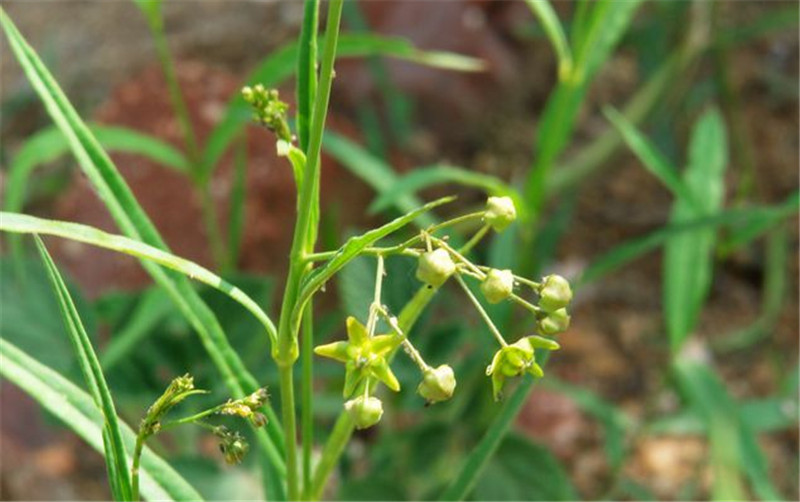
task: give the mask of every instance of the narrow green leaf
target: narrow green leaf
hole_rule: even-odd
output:
[[[573,64],[571,51],[565,34],[562,26],[557,16],[550,3],[546,0],[525,0],[528,6],[538,18],[554,49],[558,57],[559,63],[559,71],[558,69],[559,80],[567,80],[572,69]]]
[[[593,77],[615,48],[630,23],[632,17],[641,0],[622,1],[608,0],[581,3],[582,16],[581,27],[582,33],[576,37],[577,44],[573,44],[573,69],[568,80],[560,81],[548,99],[536,135],[536,155],[534,163],[528,174],[524,190],[526,202],[533,216],[537,215],[543,207],[546,194],[546,187],[552,166],[562,152],[572,134],[576,118]],[[585,12],[591,7],[590,13]]]
[[[465,186],[481,188],[492,195],[511,196],[517,208],[524,207],[521,200],[521,196],[511,187],[497,177],[481,173],[470,171],[460,167],[442,164],[435,165],[416,168],[392,184],[391,190],[387,190],[379,194],[369,207],[369,212],[374,213],[384,211],[393,206],[401,206],[399,200],[412,195],[425,188],[444,183],[453,183]]]
[[[677,171],[665,157],[626,118],[612,107],[604,107],[604,114],[619,132],[628,146],[640,160],[645,168],[665,185],[677,198],[682,199],[693,205],[694,198],[680,178]]]
[[[615,0],[600,0],[595,2],[586,2],[593,4],[586,28],[585,35],[580,38],[580,44],[573,47],[576,74],[573,78],[580,82],[586,82],[592,79],[594,75],[610,56],[613,50],[629,27],[633,16],[642,0],[619,1]]]
[[[756,219],[769,219],[776,224],[788,217],[795,215],[800,207],[800,201],[792,195],[786,202],[776,206],[756,207],[745,209],[735,209],[720,211],[714,215],[697,218],[690,221],[669,224],[645,236],[634,239],[618,246],[599,257],[585,269],[575,283],[576,287],[595,281],[648,252],[654,250],[672,238],[683,233],[730,225],[739,224]]]
[[[67,140],[57,127],[49,126],[39,131],[29,138],[16,153],[9,167],[7,188],[6,186],[4,209],[11,212],[20,212],[24,205],[29,181],[35,169],[45,163],[53,161],[70,151],[70,146]],[[188,173],[188,162],[181,152],[170,145],[154,137],[123,127],[89,124],[89,128],[103,146],[110,151],[141,155],[159,164],[182,173]],[[18,238],[14,237],[8,241],[12,255],[18,260],[22,254]]]
[[[138,241],[121,236],[107,233],[86,225],[53,220],[48,220],[21,214],[0,212],[0,230],[8,232],[53,235],[130,255],[144,260],[153,262],[204,283],[220,291],[239,303],[254,315],[261,323],[271,340],[275,344],[277,335],[275,326],[264,311],[244,292],[207,269],[195,263]]]
[[[9,175],[4,207],[6,211],[17,212],[22,209],[27,185],[33,170],[42,164],[53,161],[71,150],[67,139],[56,126],[49,126],[39,131],[29,138],[16,153],[9,167]],[[182,173],[188,173],[188,162],[184,155],[172,146],[154,137],[124,127],[88,124],[89,129],[95,136],[101,145],[109,151],[141,155],[159,164]]]
[[[102,430],[104,425],[104,415],[96,406],[92,397],[65,378],[32,358],[4,339],[0,337],[0,374],[27,393],[43,407],[63,422],[97,451],[103,452]],[[170,465],[146,446],[142,458],[141,483],[141,492],[149,500],[197,501],[203,498]],[[131,428],[121,422],[121,432],[127,453],[132,454],[135,441],[135,434]]]
[[[526,374],[515,391],[507,400],[503,402],[500,410],[480,441],[465,460],[458,474],[438,499],[445,501],[455,501],[464,500],[473,489],[476,483],[492,457],[497,450],[520,410],[535,382],[534,378],[528,374]]]
[[[14,54],[43,103],[48,113],[67,139],[74,156],[123,233],[129,237],[163,250],[168,248],[107,155],[34,51],[26,42],[4,10],[0,9],[0,20]],[[143,266],[159,285],[166,290],[198,334],[211,359],[220,372],[232,395],[238,398],[255,391],[260,386],[230,345],[215,316],[200,298],[188,279],[177,273],[166,271],[155,264],[145,261]],[[256,433],[259,445],[278,470],[284,469],[282,454],[284,443],[279,422],[271,407],[266,405],[265,410],[269,419],[266,429],[258,429]]]
[[[48,273],[62,313],[62,317],[86,383],[98,409],[102,411],[104,418],[104,448],[110,483],[116,500],[132,500],[131,482],[127,468],[127,461],[120,433],[116,410],[101,367],[67,287],[40,238],[36,235],[36,243]]]
[[[665,321],[673,351],[677,351],[694,326],[711,284],[713,263],[713,252],[716,234],[713,227],[675,235],[665,244],[663,294]],[[694,197],[696,204],[680,198],[674,203],[671,216],[671,223],[681,223],[717,213],[722,205],[724,193],[724,173],[727,166],[727,142],[724,123],[718,111],[712,109],[702,115],[691,134],[688,164],[683,176],[684,184]]]

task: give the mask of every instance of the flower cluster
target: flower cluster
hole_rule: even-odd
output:
[[[212,415],[221,415],[236,416],[247,419],[256,427],[264,426],[268,419],[260,411],[268,401],[269,395],[266,388],[260,388],[246,397],[228,401],[191,416],[164,422],[164,418],[173,407],[191,395],[208,393],[207,391],[194,388],[193,377],[187,374],[173,380],[161,396],[149,408],[139,427],[137,442],[143,444],[149,437],[169,428],[189,424],[201,426],[211,431],[220,441],[219,446],[226,462],[230,464],[241,462],[249,447],[245,439],[239,432],[231,430],[224,426],[214,426],[204,420]]]
[[[254,111],[253,120],[265,126],[276,134],[278,138],[287,142],[292,142],[292,137],[291,130],[287,121],[288,104],[280,100],[278,91],[274,89],[266,89],[262,84],[258,84],[252,87],[247,86],[242,89],[242,96],[247,103],[251,105]]]
[[[485,209],[428,228],[399,246],[372,249],[378,260],[375,294],[366,325],[351,317],[347,318],[347,341],[340,341],[316,347],[316,354],[345,363],[344,407],[358,429],[369,427],[380,421],[383,413],[382,402],[374,394],[376,384],[382,381],[390,390],[399,391],[400,385],[390,368],[391,358],[400,347],[420,369],[422,377],[416,391],[430,404],[448,400],[455,391],[456,381],[453,369],[448,365],[430,366],[407,338],[405,329],[381,302],[384,256],[399,254],[417,257],[416,278],[430,289],[439,289],[453,276],[478,311],[500,346],[487,368],[486,373],[491,379],[494,399],[501,399],[504,386],[509,378],[526,374],[539,378],[545,374],[536,359],[536,350],[558,350],[560,345],[550,337],[568,330],[570,317],[567,309],[572,299],[572,292],[568,281],[559,275],[547,275],[539,283],[517,276],[510,270],[500,270],[474,264],[464,256],[490,229],[500,233],[514,222],[518,214],[511,197],[489,197]],[[486,302],[494,304],[510,300],[532,313],[537,332],[510,343],[506,341],[464,278],[479,281],[479,289]],[[451,247],[447,238],[438,238],[435,231],[471,219],[480,219],[484,224],[463,248],[457,250]],[[514,292],[524,287],[539,298],[533,304]],[[379,318],[389,326],[391,333],[375,334]]]

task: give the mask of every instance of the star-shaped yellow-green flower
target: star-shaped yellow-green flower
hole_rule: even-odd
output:
[[[388,354],[398,346],[400,342],[398,336],[386,334],[369,337],[366,327],[353,317],[348,317],[346,323],[348,340],[335,342],[319,346],[314,349],[315,354],[345,363],[346,372],[343,393],[344,397],[348,397],[353,394],[357,387],[365,378],[372,377],[382,382],[393,391],[400,391],[400,384],[388,365],[387,358]]]
[[[487,368],[486,374],[492,378],[493,395],[495,400],[500,400],[503,387],[507,378],[521,375],[526,372],[537,378],[544,376],[543,369],[535,362],[535,348],[542,348],[555,351],[561,347],[553,340],[537,336],[530,336],[521,339],[514,343],[503,347],[496,352],[491,363]]]

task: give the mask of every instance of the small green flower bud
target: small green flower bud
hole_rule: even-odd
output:
[[[513,222],[517,216],[515,206],[512,199],[506,196],[502,197],[493,197],[488,197],[485,215],[486,222],[489,223],[496,232],[501,232]]]
[[[372,426],[379,422],[383,413],[382,402],[378,398],[370,396],[367,397],[359,396],[346,402],[344,406],[346,411],[353,420],[357,429],[364,429]]]
[[[572,298],[572,291],[569,282],[561,276],[553,274],[544,277],[538,292],[540,296],[539,306],[546,312],[551,313],[568,306]]]
[[[252,103],[254,99],[254,92],[252,88],[248,86],[246,86],[242,88],[241,93],[244,100],[249,103]]]
[[[448,252],[441,248],[425,253],[419,257],[416,275],[417,279],[432,286],[437,287],[441,286],[455,271],[456,267]]]
[[[419,384],[417,392],[430,403],[434,403],[447,400],[452,397],[456,384],[453,370],[449,365],[443,364],[436,368],[429,368],[424,372],[423,381]]]
[[[570,316],[565,308],[562,308],[547,314],[545,318],[540,319],[537,323],[540,333],[546,335],[553,335],[561,333],[568,329],[570,322]]]
[[[488,272],[485,280],[481,283],[480,288],[487,301],[492,304],[496,304],[507,298],[513,293],[514,279],[513,273],[509,270],[503,270],[493,269]]]

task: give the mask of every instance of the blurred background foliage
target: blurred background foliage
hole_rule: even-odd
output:
[[[577,292],[572,326],[540,386],[523,381],[511,431],[467,492],[475,500],[664,499],[798,499],[798,10],[796,2],[553,2],[564,39],[525,1],[463,1],[441,2],[346,2],[344,33],[351,34],[350,57],[338,63],[323,161],[323,249],[334,249],[349,236],[441,194],[459,193],[460,211],[483,204],[486,191],[515,193],[528,217],[475,251],[485,263],[533,274],[560,273],[573,279]],[[12,3],[6,10],[37,50],[85,119],[97,124],[98,136],[175,253],[210,266],[272,311],[287,259],[294,203],[290,167],[275,156],[272,138],[253,126],[244,130],[238,88],[255,78],[292,95],[293,47],[302,14],[300,2],[237,3],[165,2],[163,42],[150,36],[147,23],[133,3]],[[453,365],[460,383],[454,400],[428,408],[413,391],[418,375],[409,361],[395,362],[404,391],[387,399],[387,413],[380,426],[354,436],[327,496],[355,500],[438,498],[500,412],[484,375],[492,341],[455,292],[445,289],[412,333],[422,353]],[[47,239],[103,363],[121,417],[133,425],[171,377],[191,371],[200,387],[211,389],[210,403],[228,394],[189,326],[133,259],[55,239]],[[3,207],[114,230],[114,224],[76,168],[12,57],[0,61]],[[107,499],[102,460],[10,383],[2,381],[0,418],[3,499]],[[0,264],[1,336],[75,382],[81,379],[43,269],[29,240],[19,245],[4,236]],[[189,428],[156,438],[153,445],[208,499],[257,498],[261,487],[255,462],[228,468],[212,453],[216,445]],[[346,315],[365,316],[374,279],[370,259],[354,261],[317,302],[316,340],[341,337]],[[274,387],[277,375],[256,321],[218,291],[200,289],[236,349],[258,380]],[[157,56],[164,43],[171,50],[178,82],[203,156],[202,174],[192,173],[185,142]],[[318,359],[314,407],[321,443],[341,408],[341,368]],[[416,289],[412,262],[390,260],[384,300],[397,311]],[[491,314],[511,334],[526,324],[501,304]],[[467,71],[472,61],[429,51],[447,51],[483,60],[483,71]]]

